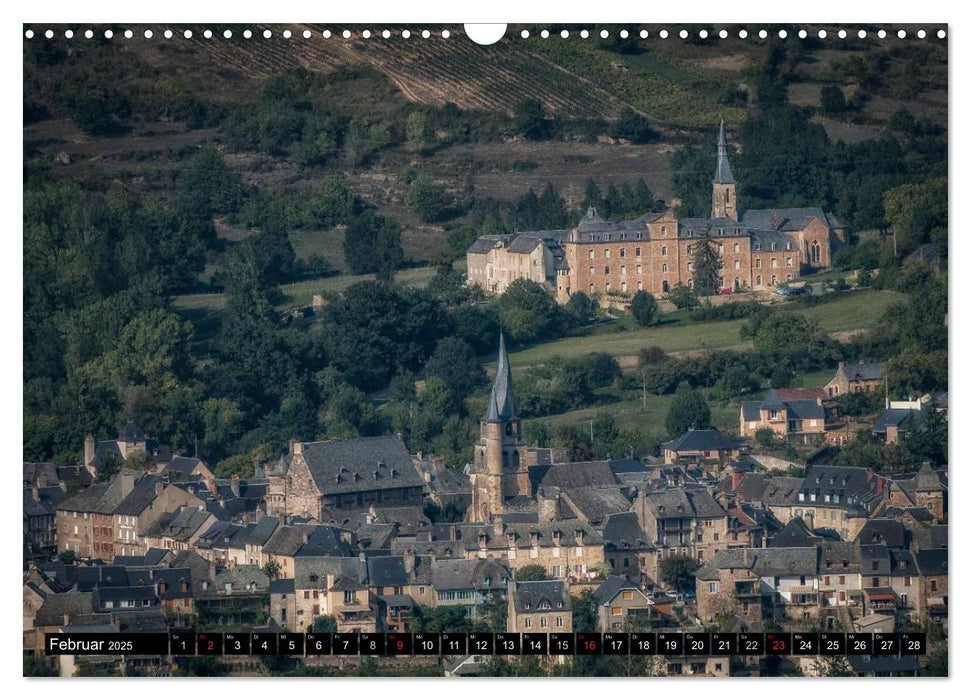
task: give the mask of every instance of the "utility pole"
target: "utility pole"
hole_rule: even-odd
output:
[[[647,408],[647,399],[646,376],[646,367],[642,374],[642,411],[646,412]]]

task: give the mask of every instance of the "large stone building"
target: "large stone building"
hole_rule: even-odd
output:
[[[269,486],[266,498],[268,515],[294,515],[310,517],[320,522],[342,524],[373,505],[396,506],[422,506],[423,482],[403,441],[397,436],[379,436],[340,441],[308,442],[293,441],[288,454],[267,471]]]
[[[721,258],[720,288],[761,290],[784,284],[798,278],[802,271],[829,267],[833,248],[846,240],[846,227],[831,214],[815,207],[739,211],[723,125],[718,139],[718,163],[712,186],[712,206],[709,218],[678,218],[673,212],[647,213],[635,220],[605,221],[592,206],[576,227],[568,230],[538,231],[480,237],[467,251],[468,281],[491,294],[500,294],[514,279],[530,279],[545,285],[561,303],[567,301],[574,292],[624,297],[642,289],[657,295],[669,293],[678,284],[693,286],[693,259],[703,241],[709,239]]]

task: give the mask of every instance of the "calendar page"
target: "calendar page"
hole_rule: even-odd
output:
[[[34,677],[641,677],[948,676],[948,261],[949,27],[945,24],[374,24],[23,24],[23,675]]]

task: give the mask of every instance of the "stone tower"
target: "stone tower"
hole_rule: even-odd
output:
[[[738,221],[736,194],[736,184],[732,174],[728,158],[728,151],[724,128],[724,122],[721,122],[718,143],[718,152],[716,173],[713,181],[711,218],[727,218],[733,221]]]
[[[473,520],[486,521],[504,512],[503,504],[506,498],[518,496],[529,496],[528,466],[526,460],[526,446],[521,434],[521,422],[516,413],[511,370],[502,334],[500,336],[499,353],[496,373],[486,413],[480,422],[480,437],[475,449],[472,504],[470,515]]]

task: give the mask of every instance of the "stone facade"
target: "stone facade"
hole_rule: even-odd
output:
[[[740,211],[737,207],[737,188],[728,163],[728,152],[723,129],[719,137],[719,164],[712,186],[711,218],[678,218],[672,211],[646,214],[632,221],[606,222],[592,207],[572,230],[534,232],[504,236],[486,236],[477,240],[467,253],[468,283],[480,285],[487,293],[499,294],[515,279],[529,279],[546,284],[563,304],[576,292],[626,299],[641,289],[657,296],[667,294],[678,285],[693,286],[693,258],[705,239],[716,248],[721,262],[720,289],[765,290],[791,282],[804,271],[830,267],[832,250],[847,239],[845,228],[832,214],[813,208]]]

